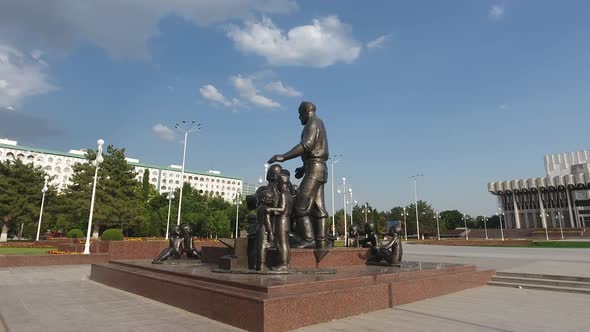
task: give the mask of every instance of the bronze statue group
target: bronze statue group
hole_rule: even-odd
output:
[[[328,216],[324,200],[324,187],[328,179],[327,162],[329,155],[327,132],[322,121],[316,114],[316,108],[313,103],[305,101],[298,106],[299,119],[303,128],[300,141],[289,152],[275,155],[267,161],[270,165],[266,177],[268,184],[257,189],[256,193],[246,197],[248,208],[256,211],[255,216],[249,215],[248,238],[248,246],[249,266],[261,271],[268,269],[277,272],[286,272],[289,268],[291,247],[300,248],[312,248],[324,254],[316,257],[323,257],[336,240],[327,234],[326,227]],[[354,227],[356,242],[371,248],[368,263],[385,261],[389,264],[399,264],[401,258],[400,227],[389,229],[390,241],[384,245],[380,243],[374,227],[367,224],[365,227],[366,239],[358,241],[358,229]],[[177,259],[184,252],[190,257],[199,256],[184,228],[190,233],[190,226],[173,229],[169,248],[165,249],[153,263],[161,262],[171,258]],[[289,171],[274,163],[287,161],[299,157],[303,160],[303,166],[295,169],[295,178],[301,179],[299,187],[291,184]],[[276,251],[275,259],[267,263],[268,252],[271,248]]]

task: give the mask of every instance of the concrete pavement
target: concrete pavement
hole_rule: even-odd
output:
[[[157,302],[93,282],[88,279],[90,266],[25,267],[21,268],[0,268],[0,316],[5,325],[0,324],[0,332],[5,326],[8,331],[134,331],[239,331],[236,328]],[[587,331],[590,324],[590,296],[533,290],[493,287],[485,286],[419,302],[304,328],[300,331],[390,331],[394,329],[406,331]],[[503,271],[584,276],[590,277],[590,250],[535,248],[448,247],[441,246],[405,245],[405,260],[414,260],[468,263]]]

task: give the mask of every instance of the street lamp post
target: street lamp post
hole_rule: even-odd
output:
[[[335,200],[334,195],[335,197],[334,186],[334,164],[339,162],[342,158],[342,154],[339,154],[332,157],[330,157],[331,161],[331,175],[332,203],[332,233],[333,237],[336,237],[335,224]]]
[[[171,202],[175,197],[173,192],[171,188],[170,191],[168,193],[167,198],[169,202],[168,214],[167,219],[166,236],[166,240],[169,239],[170,218],[171,206]]]
[[[563,232],[562,223],[563,218],[564,218],[561,212],[557,212],[556,217],[559,220],[560,226],[561,239],[564,240],[564,236]]]
[[[462,218],[464,222],[465,232],[465,236],[467,241],[469,240],[468,235],[467,221],[467,217],[465,216],[462,217]]]
[[[239,215],[240,193],[238,192],[236,192],[236,212],[235,231],[235,238],[237,242],[238,234],[238,227]]]
[[[487,226],[487,222],[488,218],[486,217],[484,217],[484,226],[485,234],[485,238],[486,240],[490,239],[488,237]]]
[[[437,237],[440,242],[440,236],[439,219],[439,212],[435,212],[435,214],[437,225]]]
[[[47,184],[48,182],[49,177],[50,176],[46,175],[44,177],[44,185],[42,189],[42,200],[41,204],[40,213],[38,224],[38,227],[36,237],[36,241],[39,241],[41,225],[43,212],[44,205],[44,201],[45,195],[48,190]]]
[[[346,189],[346,179],[344,176],[342,179],[342,192],[339,188],[337,192],[340,194],[341,192],[343,196],[343,201],[344,221],[344,232],[345,246],[348,246],[347,222],[347,218]]]
[[[365,206],[365,207],[363,211],[365,215],[365,223],[368,223],[368,219],[367,215],[370,209],[368,208],[368,204],[366,201]]]
[[[177,225],[180,225],[181,215],[182,201],[184,180],[184,176],[186,155],[186,149],[188,137],[188,134],[197,131],[201,128],[201,123],[197,124],[194,120],[189,125],[184,119],[181,123],[177,123],[174,127],[177,131],[184,134],[184,139],[183,154],[181,174],[181,179],[178,209]]]
[[[260,185],[261,184],[265,181],[263,180],[266,179],[266,174],[267,176],[268,169],[270,165],[267,163],[265,163],[264,166],[264,171],[263,176],[260,177],[258,181]]]
[[[404,226],[405,236],[405,238],[406,242],[408,238],[407,231],[407,217],[408,215],[406,211],[406,207],[403,207]]]
[[[84,254],[90,254],[90,238],[92,230],[92,222],[94,205],[95,201],[96,187],[98,176],[98,172],[100,165],[104,159],[102,155],[104,140],[100,139],[97,141],[98,147],[95,160],[92,161],[92,165],[95,166],[95,173],[94,177],[92,194],[91,199],[91,203],[88,224],[87,235],[85,245]]]
[[[504,241],[504,236],[503,229],[502,218],[504,215],[503,210],[502,212],[501,208],[498,208],[498,212],[497,215],[499,218],[500,226],[501,236],[501,240]]]
[[[353,210],[354,204],[352,203],[356,201],[353,200],[353,196],[352,187],[351,189],[349,185],[350,202],[351,210],[350,226],[351,225],[352,227],[353,223]]]
[[[544,217],[544,216],[548,217],[551,215],[547,212],[543,212],[540,214],[540,218],[545,219],[544,226],[545,231],[546,235],[546,239],[547,241],[549,240],[548,231],[547,221]]]
[[[420,238],[420,233],[418,211],[418,205],[417,186],[417,178],[423,176],[423,174],[417,174],[410,177],[414,184],[415,203],[416,217],[416,223],[417,235],[418,241]]]

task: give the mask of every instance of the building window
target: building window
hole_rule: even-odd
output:
[[[68,159],[66,159],[65,163],[67,164],[65,165],[70,165],[71,163],[72,162]]]
[[[52,170],[51,165],[50,167],[49,165],[44,168],[44,169],[48,171],[51,171]]]
[[[27,155],[27,161],[31,161],[31,162],[35,160],[33,159],[35,159],[33,155],[29,155],[28,157]]]
[[[25,160],[25,155],[23,154],[19,154],[18,153],[17,158],[22,161]]]
[[[51,157],[49,157],[48,160],[49,163],[52,163],[53,162],[53,158]]]
[[[61,164],[62,161],[59,157],[56,161],[57,164]]]
[[[178,179],[175,183],[176,184],[178,185],[179,183]]]
[[[58,166],[56,166],[54,170],[55,172],[60,173],[61,172],[61,168]]]
[[[161,190],[165,190],[168,188],[165,186],[161,186]]]
[[[6,155],[6,158],[14,159],[14,154],[12,152],[8,152]]]
[[[151,181],[152,182],[157,182],[157,179],[156,178],[152,178]]]

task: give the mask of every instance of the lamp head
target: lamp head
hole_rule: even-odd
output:
[[[45,185],[42,189],[42,192],[45,193],[48,191],[48,187],[46,186]]]
[[[45,181],[48,181],[49,177],[48,175],[45,175],[44,178]]]
[[[97,142],[98,146],[100,147],[104,145],[104,140],[102,139],[98,139]]]

